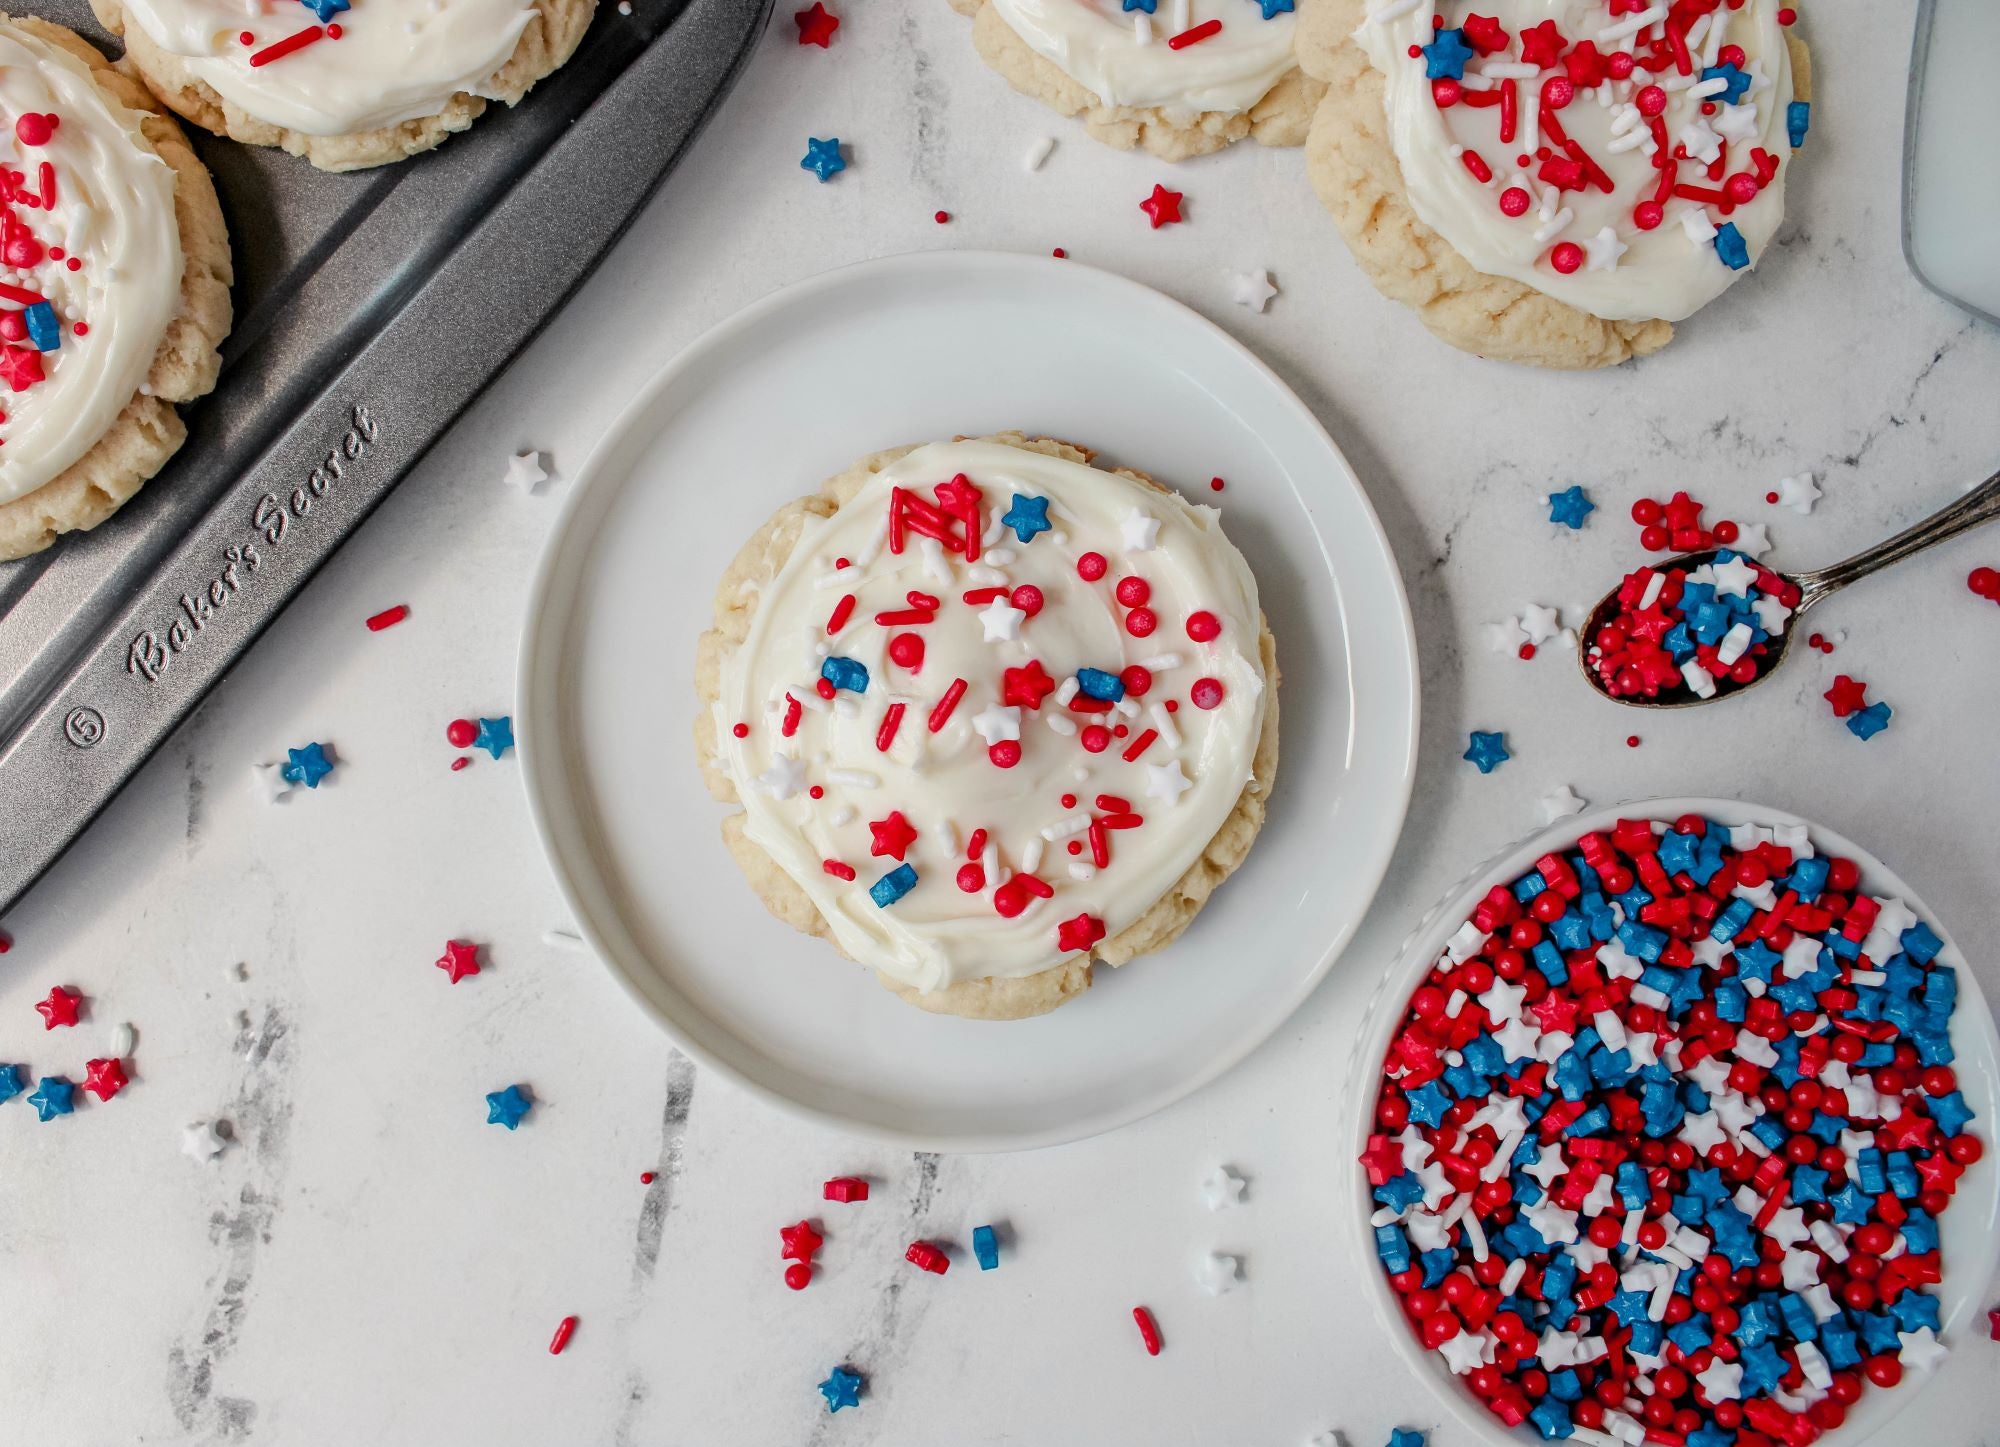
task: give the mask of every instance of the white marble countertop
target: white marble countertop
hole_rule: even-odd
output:
[[[1742,703],[1644,726],[1590,697],[1556,657],[1525,664],[1485,651],[1479,626],[1530,603],[1582,604],[1636,555],[1629,502],[1686,486],[1724,515],[1771,522],[1780,565],[1828,562],[1918,517],[2000,462],[2000,337],[1923,291],[1898,250],[1901,69],[1913,7],[1809,7],[1820,93],[1786,228],[1762,267],[1655,359],[1605,375],[1556,377],[1450,352],[1364,282],[1306,187],[1298,154],[1246,148],[1180,169],[1101,148],[991,77],[943,0],[849,0],[831,52],[797,47],[787,2],[727,110],[583,294],[409,479],[4,925],[17,943],[0,968],[0,1058],[77,1076],[121,1020],[137,1027],[131,1089],[46,1127],[19,1103],[0,1111],[0,1400],[21,1442],[1236,1443],[1292,1447],[1335,1425],[1358,1447],[1441,1414],[1381,1341],[1331,1209],[1354,1013],[1409,924],[1464,868],[1534,823],[1534,801],[1563,782],[1595,801],[1688,790],[1754,798],[1820,818],[1893,862],[1969,948],[1987,991],[1998,991],[2000,614],[1963,586],[1973,563],[2000,561],[2000,532],[1938,552],[1829,605],[1813,624],[1848,637]],[[1423,656],[1423,761],[1406,833],[1377,906],[1325,987],[1248,1063],[1176,1108],[1103,1139],[1018,1157],[917,1158],[799,1126],[685,1063],[588,956],[544,941],[564,917],[529,827],[514,759],[447,772],[446,720],[509,709],[524,580],[567,481],[527,497],[499,481],[510,451],[541,447],[566,474],[646,377],[703,329],[778,285],[844,262],[925,247],[1054,248],[1145,280],[1209,314],[1269,360],[1319,413],[1362,476],[1401,556]],[[1885,1442],[1991,1443],[1994,1353],[1981,1319]],[[309,739],[332,740],[345,762],[325,789],[272,808],[253,795],[249,765]],[[899,1260],[915,1235],[959,1241],[988,1219],[1013,1228],[1003,1269],[926,1278]],[[774,1231],[807,1213],[836,1227],[810,1291],[782,1287]],[[1817,697],[1844,670],[1896,707],[1891,730],[1861,744]],[[485,941],[488,972],[447,994],[428,964],[450,936]],[[486,1128],[481,1094],[526,1079],[542,1102],[520,1134]],[[1552,530],[1537,496],[1580,481],[1602,508],[1580,534]],[[30,1006],[60,982],[90,997],[83,1027],[44,1036]],[[1515,759],[1489,778],[1457,761],[1468,727],[1505,728]],[[1827,495],[1808,518],[1760,502],[1775,477],[1813,468]],[[870,1379],[862,1408],[828,1417],[813,1384],[844,1360]],[[852,168],[824,187],[797,168],[807,134],[841,136]],[[181,1127],[203,1116],[230,1121],[237,1142],[209,1165],[180,1154]],[[1135,205],[1158,179],[1187,191],[1187,224],[1151,233]],[[1246,1285],[1211,1301],[1192,1268],[1212,1248],[1246,1257]],[[1264,316],[1230,304],[1229,271],[1267,267],[1282,291]],[[1245,1205],[1211,1216],[1197,1187],[1218,1161],[1251,1178]],[[819,1181],[849,1171],[877,1178],[871,1206],[820,1211]],[[1128,1311],[1148,1302],[1169,1339],[1157,1361],[1139,1351]],[[399,601],[412,618],[376,636],[362,618]],[[562,1358],[545,1346],[566,1314],[582,1321]],[[1039,174],[1021,160],[1041,135],[1060,142]]]

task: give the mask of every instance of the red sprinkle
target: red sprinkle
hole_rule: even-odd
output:
[[[1147,1308],[1143,1306],[1137,1306],[1133,1310],[1132,1314],[1145,1348],[1149,1355],[1158,1356],[1163,1348],[1163,1340],[1156,1323]]]
[[[825,631],[830,635],[837,634],[845,625],[851,616],[857,601],[854,594],[844,594],[836,604],[827,622]]]
[[[1125,762],[1132,762],[1139,758],[1159,736],[1156,730],[1148,728],[1134,739],[1120,755]]]
[[[786,709],[781,726],[781,734],[785,737],[792,737],[796,732],[802,719],[803,705],[795,698],[787,692],[786,697]]]
[[[849,882],[854,881],[857,872],[850,866],[838,860],[828,859],[822,862],[823,871],[830,876]]]
[[[399,623],[408,617],[409,611],[407,606],[399,604],[366,618],[366,627],[371,631],[382,631]]]
[[[650,1170],[641,1172],[639,1179],[642,1185],[649,1185],[653,1183],[656,1178],[656,1173]]]
[[[1211,19],[1169,38],[1168,44],[1171,49],[1179,50],[1207,39],[1219,33],[1223,27],[1220,19]]]
[[[250,57],[249,64],[255,69],[290,55],[326,37],[328,33],[322,26],[314,25],[281,40],[255,53]],[[562,1339],[566,1341],[566,1334],[562,1334]],[[558,1345],[552,1350],[561,1350]]]
[[[939,210],[934,213],[934,221],[940,225],[948,223],[951,219],[950,213],[943,210]]]
[[[578,1323],[577,1316],[566,1316],[559,1324],[550,1342],[549,1351],[551,1355],[560,1355],[569,1342]]]
[[[887,753],[891,747],[907,707],[900,701],[889,706],[879,727],[875,742],[879,752]]]
[[[940,732],[946,725],[968,686],[965,679],[955,678],[929,716],[928,727],[931,733]]]
[[[446,734],[448,742],[455,748],[470,748],[477,737],[477,726],[469,719],[460,718],[450,722],[447,727]]]
[[[469,757],[461,756],[452,761],[450,768],[454,772],[459,771],[469,766],[472,761]]]
[[[787,1287],[795,1291],[802,1290],[811,1282],[812,1268],[804,1262],[795,1262],[785,1269],[783,1278]]]

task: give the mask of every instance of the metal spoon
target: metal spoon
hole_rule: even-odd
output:
[[[1590,648],[1601,629],[1621,612],[1616,586],[1592,608],[1578,636],[1577,663],[1590,685],[1603,696],[1629,706],[1654,709],[1687,707],[1735,696],[1764,681],[1784,659],[1807,611],[1839,589],[1980,525],[2000,518],[2000,471],[1960,498],[1900,533],[1844,561],[1813,572],[1778,575],[1798,587],[1800,598],[1783,632],[1769,640],[1757,674],[1746,684],[1718,675],[1714,694],[1706,699],[1681,686],[1655,697],[1611,695],[1590,665]],[[1656,570],[1691,569],[1713,561],[1721,548],[1678,555],[1653,565]]]

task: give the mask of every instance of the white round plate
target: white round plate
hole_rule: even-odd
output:
[[[757,303],[698,340],[643,391],[587,461],[536,575],[524,632],[517,715],[530,808],[563,893],[588,943],[687,1053],[787,1111],[865,1135],[942,1151],[1017,1149],[1077,1139],[1145,1116],[1218,1076],[1269,1036],[1315,987],[1362,918],[1388,864],[1407,806],[1416,751],[1418,702],[1412,624],[1390,547],[1352,470],[1306,407],[1255,357],[1194,312],[1136,283],[1071,262],[999,254],[934,253],[860,264],[804,282]],[[1284,723],[1279,780],[1264,831],[1248,861],[1172,948],[1097,977],[1086,996],[1036,1020],[993,1024],[931,1015],[899,1002],[863,969],[770,918],[728,855],[693,752],[693,655],[724,566],[767,515],[866,454],[886,447],[1010,429],[1070,439],[1221,505],[1226,529],[1254,568],[1279,649]]]
[[[1401,1358],[1430,1388],[1472,1438],[1488,1447],[1525,1447],[1542,1439],[1529,1427],[1511,1430],[1488,1412],[1435,1352],[1424,1350],[1408,1327],[1398,1299],[1378,1263],[1367,1221],[1375,1206],[1360,1157],[1366,1148],[1381,1066],[1410,995],[1491,885],[1515,879],[1551,850],[1567,849],[1587,832],[1610,829],[1619,818],[1674,819],[1691,812],[1729,825],[1806,826],[1818,851],[1851,858],[1861,867],[1864,887],[1875,896],[1898,896],[1945,941],[1937,959],[1956,968],[1960,996],[1950,1027],[1959,1087],[1976,1116],[1972,1128],[1990,1148],[1960,1179],[1951,1206],[1939,1220],[1944,1280],[1935,1287],[1946,1344],[1977,1349],[1984,1290],[2000,1261],[2000,1154],[1993,1151],[1993,1122],[2000,1117],[2000,1036],[1975,976],[1942,921],[1905,882],[1868,850],[1832,831],[1788,812],[1744,801],[1686,797],[1636,801],[1585,812],[1552,825],[1480,865],[1418,922],[1365,1010],[1347,1086],[1350,1225],[1356,1231],[1352,1247],[1370,1263],[1364,1274],[1380,1325]],[[1869,1387],[1839,1428],[1820,1437],[1818,1447],[1856,1447],[1902,1409],[1929,1380],[1927,1374],[1909,1374],[1896,1389]]]

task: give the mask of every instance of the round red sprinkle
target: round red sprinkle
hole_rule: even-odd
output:
[[[955,883],[961,891],[970,894],[978,893],[985,888],[985,874],[983,868],[977,863],[966,863],[959,868],[955,875]]]
[[[1210,478],[1210,487],[1212,491],[1221,492],[1226,486],[1225,480],[1220,476]]]
[[[1125,624],[1126,630],[1134,637],[1148,637],[1155,631],[1158,625],[1157,615],[1149,608],[1139,607],[1131,610],[1126,617]]]
[[[1550,265],[1560,274],[1572,274],[1581,268],[1584,260],[1583,248],[1575,242],[1562,242],[1552,249],[1550,256]]]
[[[1441,110],[1457,104],[1462,98],[1463,88],[1461,81],[1448,77],[1441,77],[1431,82],[1434,102]]]
[[[1111,741],[1110,731],[1100,725],[1092,724],[1082,729],[1079,738],[1080,745],[1087,751],[1093,753],[1101,753],[1108,747]]]
[[[808,791],[809,798],[816,801],[824,798],[824,787],[816,784],[811,786]]]
[[[1642,114],[1648,117],[1656,117],[1663,113],[1667,105],[1668,97],[1664,89],[1656,85],[1648,85],[1639,91],[1635,98],[1635,103]]]
[[[1150,585],[1142,578],[1135,576],[1128,576],[1119,580],[1114,590],[1114,595],[1119,603],[1129,608],[1146,604],[1150,597]]]
[[[1149,692],[1153,682],[1151,672],[1141,665],[1133,664],[1122,670],[1120,676],[1126,695],[1132,697],[1143,697]]]
[[[28,112],[18,116],[15,126],[17,138],[23,146],[42,146],[50,140],[55,130],[56,118],[48,114]]]
[[[1654,525],[1642,529],[1640,541],[1641,546],[1649,551],[1664,551],[1670,544],[1670,533],[1664,526]]]
[[[1041,589],[1033,585],[1024,584],[1015,588],[1010,596],[1012,605],[1032,618],[1042,610],[1045,600]]]
[[[1518,187],[1507,187],[1500,195],[1498,201],[1499,209],[1508,217],[1518,217],[1525,214],[1530,207],[1532,199],[1525,189]]]
[[[1630,515],[1633,521],[1643,527],[1651,526],[1659,523],[1664,515],[1661,504],[1655,500],[1647,498],[1640,498],[1633,503],[1630,510]]]
[[[1725,519],[1717,522],[1712,530],[1715,541],[1719,544],[1726,545],[1733,544],[1741,534],[1737,524],[1730,520]]]
[[[1967,580],[1968,587],[1975,595],[1989,599],[2000,600],[2000,570],[1984,566],[1973,569],[1969,574]]]
[[[746,738],[750,732],[750,728],[748,724],[743,722],[738,722],[733,726],[732,731],[733,735],[739,739]]]
[[[1071,856],[1076,856],[1081,854],[1083,846],[1081,842],[1076,840],[1070,840],[1066,846],[1067,851]]]
[[[1640,746],[1641,742],[1641,737],[1635,734],[1627,737],[1626,742],[1627,746],[1631,748],[1636,748]]]
[[[656,1178],[656,1173],[650,1170],[641,1172],[639,1179],[643,1185],[650,1185]]]
[[[925,656],[925,643],[920,635],[909,632],[893,635],[888,646],[888,655],[892,662],[908,670],[914,671],[920,668]]]
[[[784,1278],[786,1286],[795,1291],[804,1289],[810,1282],[812,1275],[811,1267],[802,1262],[795,1262],[785,1267]]]
[[[1664,206],[1657,201],[1648,199],[1640,202],[1634,209],[1634,224],[1641,230],[1649,231],[1658,228],[1664,220]]]
[[[1210,677],[1204,677],[1195,681],[1190,687],[1189,694],[1190,701],[1198,708],[1205,710],[1212,710],[1221,704],[1225,695],[1224,685],[1218,680]]]
[[[1576,90],[1574,83],[1565,76],[1555,75],[1544,81],[1540,93],[1542,102],[1551,110],[1561,110],[1571,104],[1575,98]]]
[[[1020,761],[1022,753],[1020,742],[1013,740],[1002,740],[991,745],[988,751],[991,762],[999,768],[1008,769],[1015,767]]]
[[[1064,248],[1058,247],[1053,249],[1052,256],[1056,259],[1065,259],[1067,254]]]
[[[1198,642],[1213,641],[1222,632],[1222,624],[1214,614],[1205,610],[1199,610],[1189,615],[1185,624],[1186,633],[1191,640]]]
[[[934,221],[938,224],[945,224],[949,222],[951,218],[949,213],[943,210],[939,210],[934,213]]]
[[[450,722],[447,727],[446,734],[448,742],[455,748],[468,748],[474,743],[478,733],[477,725],[468,719],[460,718]]]
[[[1025,910],[1031,897],[1026,886],[1016,877],[999,886],[994,893],[993,903],[997,913],[1006,918],[1016,917]]]
[[[1094,552],[1086,552],[1078,558],[1076,567],[1079,577],[1088,582],[1094,582],[1103,578],[1108,570],[1107,560],[1101,554]]]
[[[1776,11],[1776,20],[1783,26],[1790,26],[1797,22],[1797,11],[1791,7],[1782,7]]]

